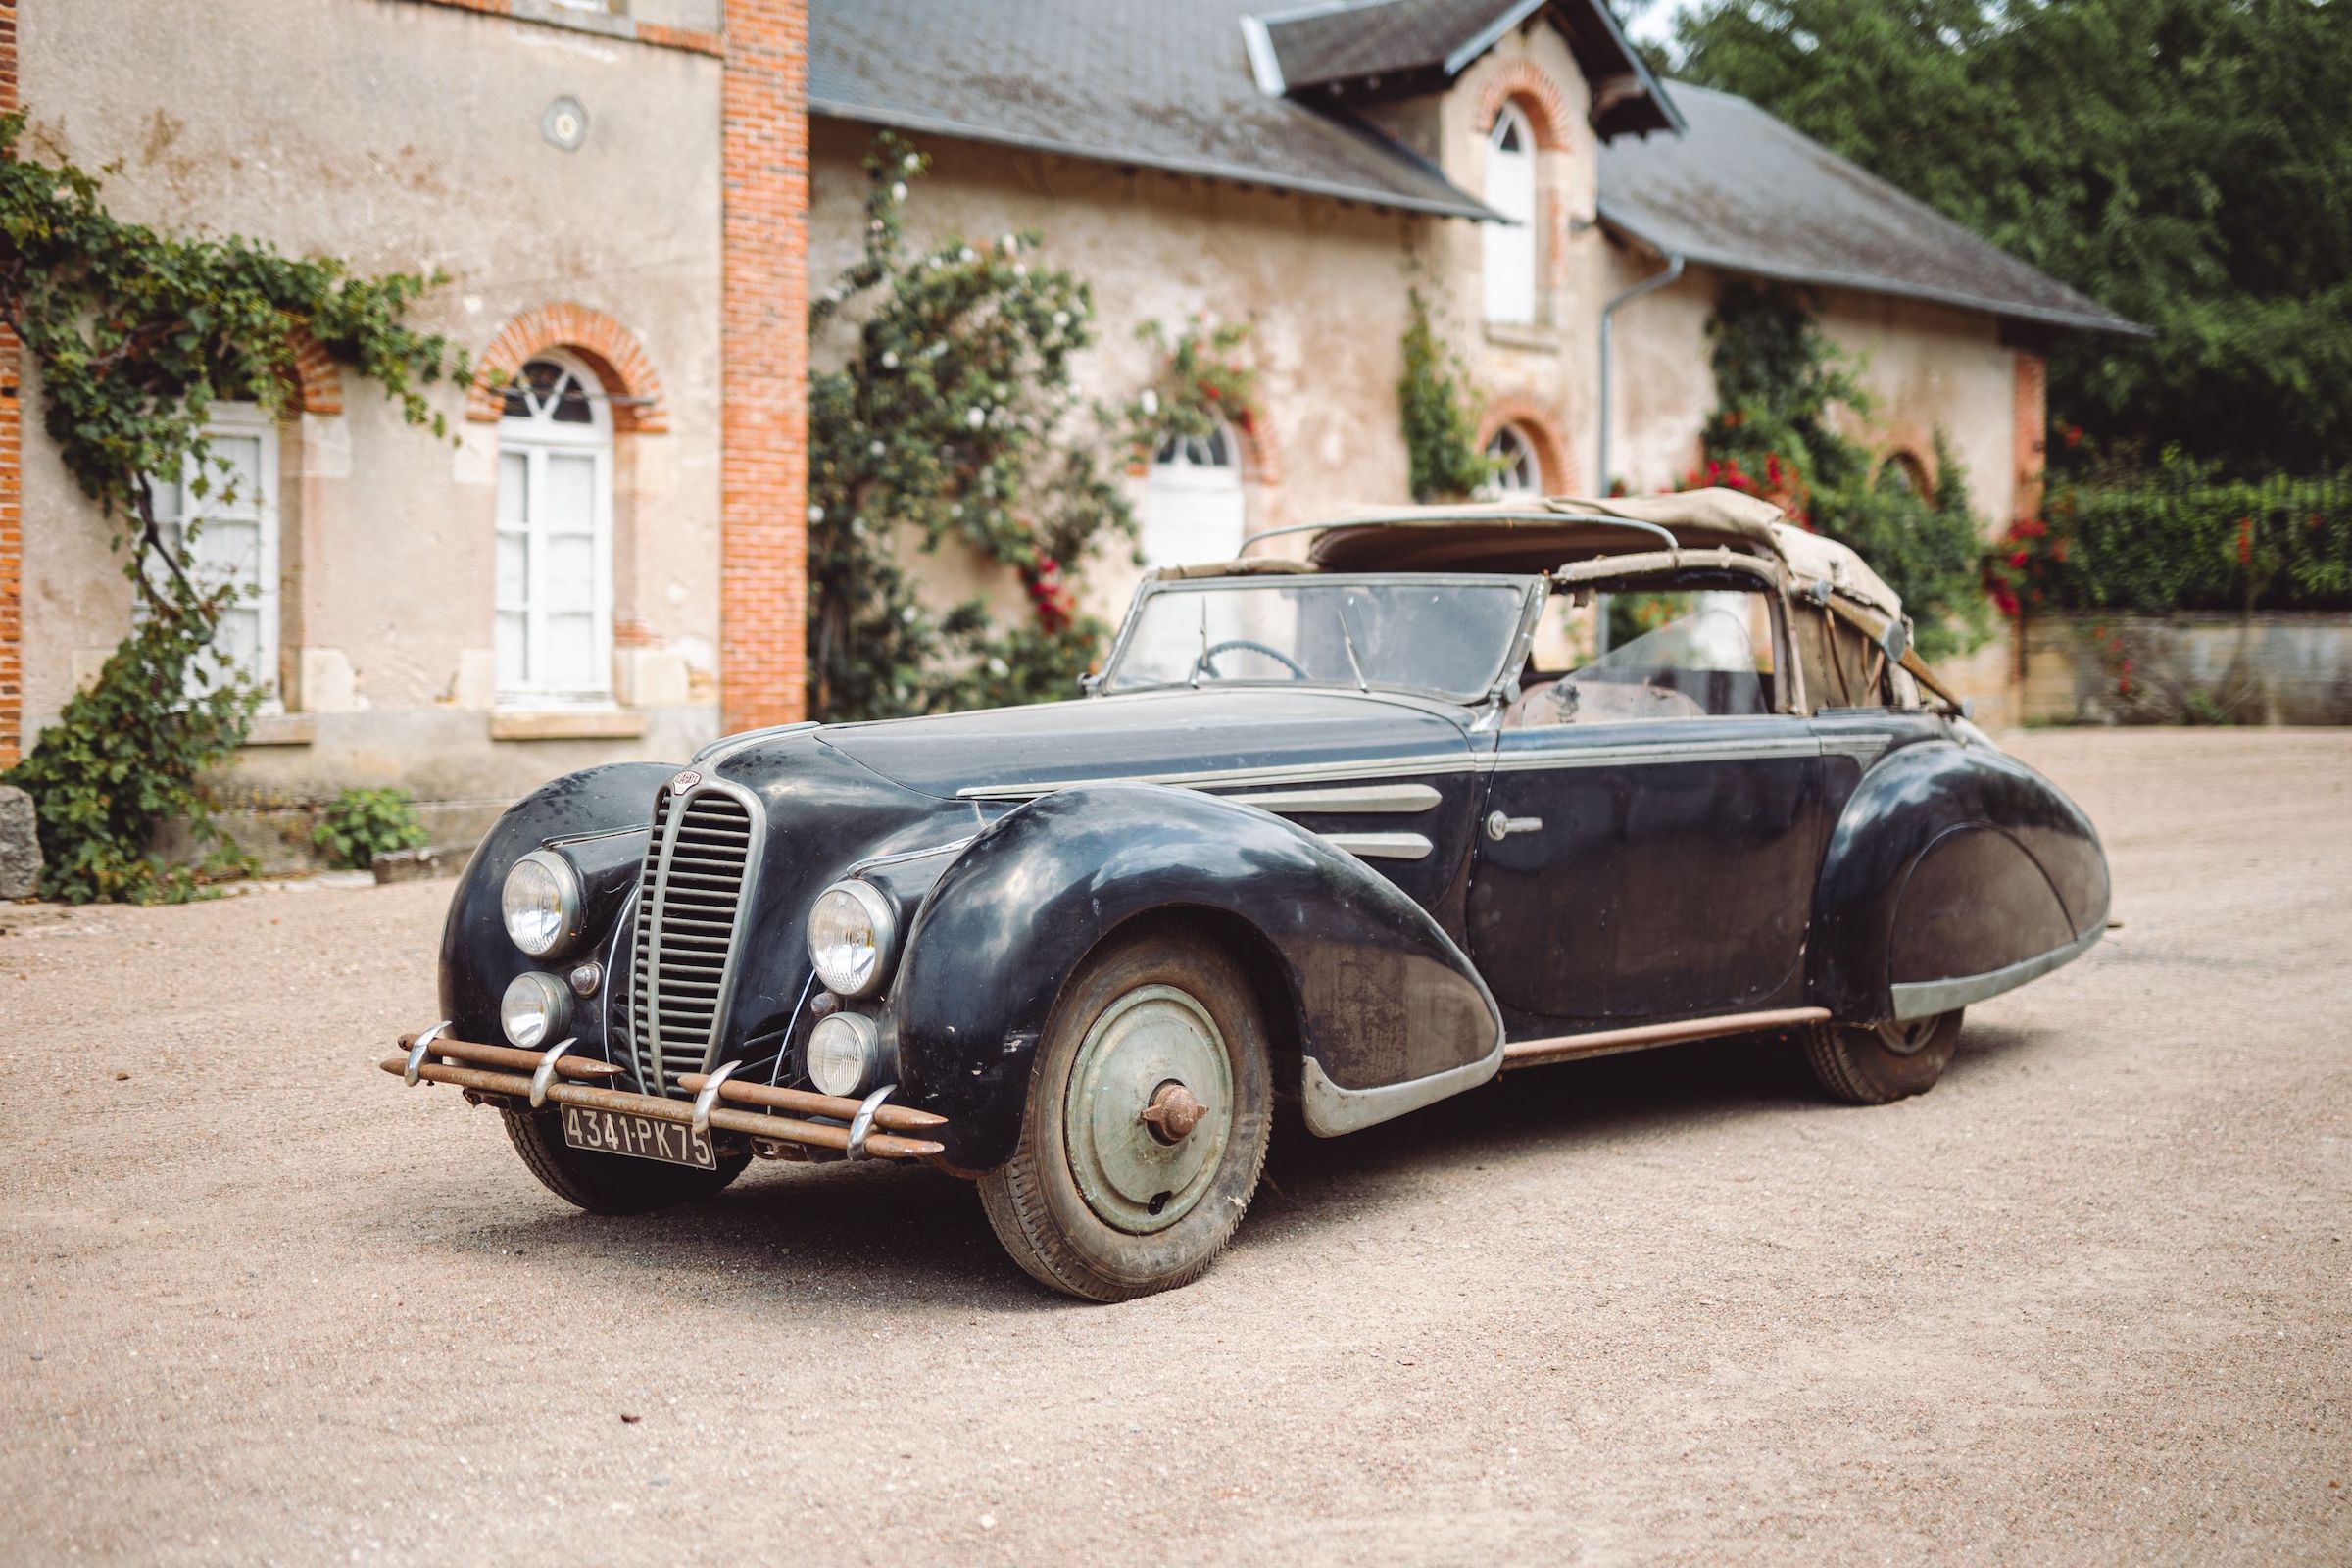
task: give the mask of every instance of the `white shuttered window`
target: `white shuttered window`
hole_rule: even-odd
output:
[[[1536,225],[1536,156],[1532,128],[1518,108],[1506,104],[1497,116],[1488,143],[1483,196],[1486,205],[1508,221],[1483,223],[1485,318],[1501,323],[1526,323],[1535,320],[1537,244]]]
[[[216,632],[215,647],[231,662],[238,676],[263,690],[266,708],[274,708],[278,694],[279,617],[279,548],[278,445],[275,424],[257,404],[223,403],[213,407],[205,432],[211,451],[200,466],[192,462],[177,482],[152,481],[148,489],[165,545],[176,553],[193,530],[191,572],[199,587],[233,587],[237,594]],[[216,683],[218,672],[201,660],[190,672],[190,692],[203,692]]]
[[[507,398],[499,432],[496,595],[498,682],[501,701],[603,703],[611,696],[612,502],[612,442],[609,410],[584,368],[558,357],[542,357],[527,364]]]

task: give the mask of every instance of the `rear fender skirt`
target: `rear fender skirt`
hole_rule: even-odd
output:
[[[2086,950],[2104,927],[2110,900],[2107,867],[2095,830],[2075,803],[2034,770],[1988,746],[1930,743],[1900,749],[1869,771],[1845,805],[1826,853],[1816,897],[1807,1000],[1851,1024],[1933,1014],[1999,993],[2056,967]]]
[[[1500,1065],[1502,1020],[1467,957],[1420,906],[1375,871],[1298,826],[1256,808],[1189,790],[1144,785],[1098,785],[1056,792],[1014,810],[982,832],[934,887],[911,923],[891,1000],[907,1102],[949,1117],[950,1160],[970,1169],[1001,1164],[1017,1143],[1033,1054],[1061,988],[1099,942],[1127,920],[1161,909],[1200,909],[1231,917],[1256,932],[1279,968],[1295,1017],[1270,1019],[1278,1040],[1295,1022],[1309,1129],[1327,1136],[1374,1123],[1491,1078]]]

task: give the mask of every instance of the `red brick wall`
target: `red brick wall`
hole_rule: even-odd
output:
[[[14,334],[0,326],[0,769],[19,761],[23,737],[22,614],[23,557],[21,523],[21,399],[22,354]],[[0,0],[0,114],[18,108],[16,0]]]
[[[805,712],[807,556],[807,215],[808,184],[806,0],[726,0],[722,133],[721,487],[720,657],[722,726],[730,731],[798,719]]]

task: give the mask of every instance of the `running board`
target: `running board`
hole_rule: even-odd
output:
[[[1800,1007],[1709,1017],[1684,1021],[1509,1043],[1503,1048],[1503,1070],[1599,1056],[1660,1045],[1751,1033],[1777,1031],[1831,1019],[1829,1008]]]

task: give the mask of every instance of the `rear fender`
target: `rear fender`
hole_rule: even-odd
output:
[[[1034,1054],[1060,990],[1094,948],[1126,921],[1162,909],[1211,910],[1247,927],[1272,956],[1294,1015],[1271,1023],[1294,1026],[1301,1061],[1301,1097],[1309,1129],[1326,1137],[1375,1123],[1484,1081],[1500,1066],[1501,1023],[1494,1003],[1465,956],[1418,905],[1363,864],[1282,817],[1197,792],[1145,785],[1107,785],[1058,791],[999,819],[942,875],[912,921],[890,1003],[908,1102],[950,1116],[951,1160],[976,1168],[1002,1163],[1017,1142]]]
[[[2095,830],[2077,806],[2040,774],[1988,745],[1932,743],[1899,749],[1869,772],[1846,803],[1825,855],[1816,900],[1807,998],[1843,1022],[1866,1023],[1933,1015],[2006,990],[2080,956],[2104,929],[2110,900],[2107,867]]]

